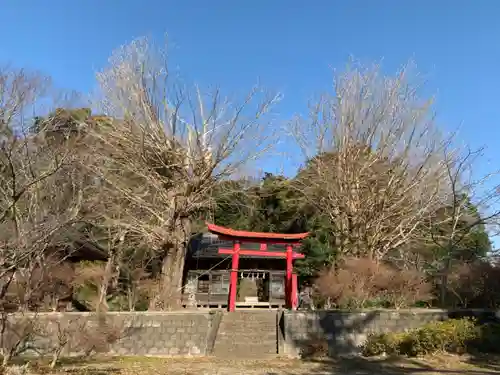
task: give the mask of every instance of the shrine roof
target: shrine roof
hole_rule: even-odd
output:
[[[264,239],[272,240],[295,241],[299,241],[305,239],[309,234],[308,232],[304,233],[290,234],[277,233],[261,232],[255,232],[236,230],[213,224],[207,222],[207,227],[210,232],[221,236],[230,237],[253,240],[259,240],[257,239],[266,240]]]

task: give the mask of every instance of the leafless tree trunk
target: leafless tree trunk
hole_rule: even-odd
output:
[[[193,92],[181,86],[170,74],[164,54],[143,39],[139,39],[116,51],[111,58],[109,68],[98,74],[101,91],[97,103],[107,117],[91,128],[93,161],[88,166],[101,181],[100,185],[102,208],[96,220],[103,227],[126,230],[128,243],[141,248],[151,248],[151,258],[159,257],[162,263],[159,301],[154,301],[151,307],[172,308],[179,303],[186,246],[190,238],[193,218],[212,204],[211,193],[218,182],[228,177],[266,151],[270,144],[269,139],[274,133],[264,116],[278,99],[277,95],[269,95],[255,87],[240,104],[234,104],[223,98],[218,90],[207,96],[197,87]],[[257,101],[253,110],[250,105]]]
[[[125,233],[119,231],[114,237],[109,230],[107,239],[108,245],[107,253],[108,257],[101,276],[98,287],[98,291],[97,312],[101,311],[101,309],[108,310],[107,298],[110,285],[115,280],[113,284],[117,284],[119,275],[119,264],[123,254],[123,249],[125,237]]]
[[[106,263],[103,274],[102,279],[99,286],[98,296],[98,300],[96,310],[97,312],[101,312],[102,310],[107,311],[108,309],[107,299],[109,284],[113,275],[115,259],[114,255],[110,254]]]

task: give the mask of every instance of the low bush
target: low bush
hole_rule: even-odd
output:
[[[330,299],[337,307],[355,309],[364,307],[367,301],[374,299],[374,290],[375,280],[380,271],[379,265],[369,259],[359,258],[349,258],[344,261],[338,269],[326,269],[321,272],[315,283],[316,288],[321,296],[326,299]]]
[[[461,354],[478,345],[482,340],[482,328],[476,325],[476,320],[466,318],[464,319],[452,319],[442,322],[436,322],[430,323],[420,328],[403,333],[394,333],[374,334],[369,336],[363,348],[363,355],[368,356],[399,354],[409,356],[419,356],[443,352]]]
[[[453,266],[447,280],[447,288],[440,292],[445,292],[445,302],[447,306],[458,308],[498,308],[500,305],[500,268],[498,264],[492,264],[486,261],[474,261],[476,262],[466,263],[461,262]]]
[[[341,308],[354,309],[370,307],[396,308],[397,309],[412,306],[416,303],[431,299],[431,286],[426,280],[425,275],[415,271],[407,270],[399,270],[390,265],[365,258],[348,258],[341,263],[337,269],[326,269],[321,272],[315,282],[315,286],[323,300],[328,300],[335,306]]]
[[[416,356],[432,354],[439,352],[444,352],[460,354],[466,352],[469,344],[478,337],[479,330],[473,319],[459,319],[457,320],[450,320],[443,322],[436,322],[430,323],[421,328],[409,332],[400,343],[400,353],[409,356]]]
[[[373,356],[377,356],[385,354],[388,355],[392,355],[399,354],[399,347],[403,334],[391,333],[383,333],[379,334],[372,334],[368,336],[367,340],[362,349],[362,354],[368,357]]]

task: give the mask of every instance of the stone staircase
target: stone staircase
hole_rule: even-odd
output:
[[[277,311],[241,311],[227,312],[223,314],[215,341],[213,353],[216,356],[222,358],[263,358],[277,355]]]

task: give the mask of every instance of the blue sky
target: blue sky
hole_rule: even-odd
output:
[[[113,49],[140,36],[148,36],[160,41],[168,34],[173,61],[188,79],[204,85],[217,84],[228,90],[245,90],[260,79],[265,85],[283,91],[284,100],[279,107],[280,117],[287,118],[296,112],[304,112],[308,99],[331,85],[331,68],[342,68],[351,56],[366,62],[383,60],[384,70],[394,71],[409,59],[413,59],[429,81],[427,89],[436,94],[438,118],[449,129],[461,126],[461,136],[476,146],[488,144],[488,155],[494,162],[500,155],[497,145],[500,130],[497,124],[500,119],[498,88],[500,84],[500,2],[494,0],[456,1],[447,0],[410,2],[393,0],[375,1],[331,1],[266,0],[243,1],[93,0],[78,1],[46,0],[0,0],[1,34],[0,61],[39,69],[53,76],[58,85],[86,92],[94,85],[94,72],[104,66],[109,55]]]
[[[95,70],[104,67],[111,50],[135,38],[146,35],[161,40],[167,32],[174,61],[188,78],[203,84],[218,84],[227,89],[246,89],[260,78],[265,85],[284,91],[286,99],[281,112],[286,115],[303,109],[308,98],[331,85],[330,67],[342,68],[351,55],[363,61],[383,60],[384,69],[393,71],[410,58],[415,60],[420,70],[429,77],[429,88],[438,95],[437,109],[444,121],[454,126],[463,122],[465,131],[480,143],[493,140],[500,132],[495,125],[500,116],[497,91],[500,83],[500,24],[498,18],[500,3],[494,0],[462,1],[447,0],[410,2],[392,0],[378,1],[260,1],[185,0],[179,1],[157,0],[134,1],[130,0],[41,1],[0,0],[2,44],[0,50],[0,61],[40,69],[52,75],[60,85],[85,91],[93,86]]]
[[[53,76],[59,86],[88,92],[94,83],[94,71],[104,66],[111,50],[137,37],[148,36],[160,41],[168,34],[173,61],[187,78],[202,85],[218,84],[227,90],[245,90],[259,79],[264,85],[283,91],[285,98],[278,111],[284,119],[296,112],[305,112],[307,100],[331,84],[331,68],[343,68],[350,56],[367,62],[383,60],[384,70],[394,71],[409,59],[413,59],[429,80],[428,89],[437,95],[437,109],[440,121],[451,129],[461,125],[462,136],[475,145],[488,144],[490,158],[496,158],[495,142],[500,134],[497,124],[500,118],[497,89],[500,85],[500,2],[494,0],[456,1],[447,0],[410,2],[393,0],[375,1],[324,1],[272,0],[236,1],[102,0],[69,1],[55,0],[0,0],[1,34],[0,61],[39,69]]]

